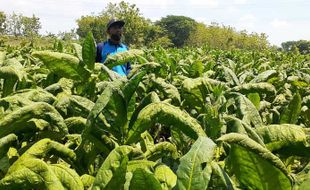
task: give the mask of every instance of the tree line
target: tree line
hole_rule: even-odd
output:
[[[83,16],[77,20],[77,34],[82,38],[86,36],[89,31],[93,33],[97,42],[105,40],[108,36],[105,32],[106,28],[106,24],[111,17],[115,17],[124,20],[126,24],[124,37],[125,43],[137,46],[155,46],[159,45],[166,47],[202,46],[207,45],[213,48],[228,49],[232,48],[249,49],[265,49],[269,47],[269,43],[265,34],[249,33],[245,30],[239,31],[232,27],[229,27],[215,23],[208,25],[198,22],[190,17],[173,15],[169,15],[154,22],[142,16],[139,9],[135,5],[124,2],[121,2],[117,4],[109,3],[103,11],[96,15],[89,15]]]
[[[15,36],[21,36],[32,37],[37,36],[39,35],[39,31],[41,28],[40,18],[39,18],[34,15],[31,16],[33,17],[28,17],[21,14],[18,14],[14,13],[10,15],[6,15],[4,12],[0,12],[0,34],[4,35],[3,34]]]
[[[198,47],[207,45],[211,48],[226,49],[232,49],[236,48],[243,49],[254,49],[259,50],[266,49],[271,47],[268,41],[266,33],[250,33],[245,30],[239,31],[232,27],[218,24],[219,23],[212,23],[208,25],[197,21],[189,17],[174,15],[168,15],[154,22],[144,17],[140,12],[139,8],[134,4],[127,3],[123,1],[119,3],[109,3],[99,14],[86,15],[82,16],[76,20],[77,28],[67,32],[61,32],[56,35],[51,33],[41,36],[38,34],[41,27],[40,19],[34,15],[31,17],[27,17],[20,14],[15,14],[7,15],[3,12],[0,12],[0,35],[24,36],[29,37],[56,37],[66,40],[78,39],[83,40],[90,30],[93,34],[96,42],[101,42],[107,39],[106,29],[106,25],[110,18],[114,18],[123,19],[126,23],[124,38],[124,42],[129,45],[135,47],[140,47],[144,46],[149,47],[159,46],[166,47],[176,47],[193,46]],[[301,40],[299,41],[293,41],[283,42],[280,49],[286,51],[298,51],[303,54],[310,52],[310,41]]]

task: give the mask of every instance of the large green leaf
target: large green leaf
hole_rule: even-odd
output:
[[[87,117],[91,110],[95,104],[90,100],[84,97],[75,95],[70,95],[66,93],[60,93],[57,95],[57,99],[53,104],[56,109],[65,117],[79,116],[86,117]]]
[[[2,66],[5,60],[6,56],[6,52],[4,51],[0,51],[0,66]]]
[[[268,71],[263,71],[265,72],[260,73],[252,80],[249,82],[252,83],[267,82],[269,79],[274,77],[278,75],[278,72],[275,70],[266,70]]]
[[[153,138],[148,131],[146,131],[142,133],[141,136],[142,141],[140,141],[141,150],[144,152],[148,150],[149,149],[154,147],[154,140]]]
[[[235,133],[232,133],[221,136],[217,141],[223,141],[229,143],[231,146],[227,162],[233,173],[236,177],[240,183],[242,188],[253,189],[281,189],[287,190],[291,189],[291,183],[290,178],[285,166],[279,158],[273,154],[267,149],[245,135]]]
[[[143,169],[147,171],[152,172],[157,164],[157,163],[152,161],[146,160],[132,160],[128,162],[127,172],[133,172],[138,169]]]
[[[162,142],[158,143],[152,147],[148,149],[145,153],[145,157],[149,160],[155,161],[159,159],[160,158],[165,157],[169,157],[175,159],[179,156],[178,155],[176,147],[172,143],[166,142]]]
[[[24,76],[25,78],[26,73],[23,66],[18,59],[14,58],[13,58],[6,60],[6,64],[0,67],[0,78],[2,78],[6,79],[11,77],[15,77],[17,80],[21,81]]]
[[[229,68],[225,66],[221,65],[223,66],[220,66],[219,70],[221,70],[223,75],[224,75],[224,78],[226,82],[231,84],[235,86],[236,85],[240,85],[240,82],[238,78],[234,72]]]
[[[82,46],[81,45],[76,43],[72,43],[73,49],[74,47],[75,55],[80,59],[78,60],[83,61],[82,52]]]
[[[72,94],[72,90],[74,86],[74,81],[72,79],[62,78],[56,83],[54,83],[46,87],[44,90],[51,93],[55,95],[61,92],[66,92],[68,94]]]
[[[159,181],[155,178],[153,174],[146,171],[140,168],[139,168],[133,172],[133,174],[132,178],[130,182],[129,190],[160,190],[162,189]]]
[[[107,66],[107,67],[111,69],[112,68],[118,65],[121,65],[126,63],[141,55],[145,54],[144,53],[142,50],[134,49],[130,49],[130,50],[118,53],[113,55],[109,55],[106,60],[105,60],[103,64]]]
[[[15,170],[13,170],[9,173],[2,179],[0,181],[0,189],[21,189],[19,188],[26,189],[44,189],[51,190],[56,189],[63,190],[64,188],[59,180],[54,173],[44,161],[37,159],[27,159],[29,160],[25,160],[19,168]],[[12,167],[11,165],[10,169],[10,171]]]
[[[128,161],[128,157],[126,156],[122,158],[120,165],[114,172],[114,174],[112,178],[108,184],[106,188],[107,189],[124,189],[124,187],[126,180],[126,174]]]
[[[4,97],[10,94],[14,91],[16,83],[22,81],[22,79],[26,77],[26,74],[22,65],[17,59],[13,58],[8,60],[6,65],[0,67],[0,78],[4,79],[2,93],[2,97]]]
[[[261,95],[266,94],[268,96],[274,96],[276,94],[276,90],[274,86],[272,84],[263,82],[261,83],[251,83],[243,84],[239,86],[237,86],[231,89],[231,91],[239,92],[243,94],[256,93],[260,94]]]
[[[125,103],[123,96],[120,90],[120,87],[124,82],[116,80],[106,86],[103,92],[99,97],[90,112],[87,118],[86,127],[82,134],[82,142],[78,149],[79,160],[84,163],[79,165],[82,167],[87,167],[94,161],[95,157],[89,155],[94,155],[103,152],[107,155],[115,146],[115,142],[108,136],[107,131],[119,140],[117,141],[122,141],[122,137],[124,137],[125,133],[124,131],[120,131],[127,122],[127,117]]]
[[[205,100],[208,90],[209,85],[217,86],[221,86],[225,88],[226,89],[227,88],[225,83],[206,77],[199,77],[201,78],[190,79],[192,78],[186,79],[184,80],[182,84],[182,96],[184,100],[183,104],[193,108],[199,109],[203,109],[202,108],[205,103]]]
[[[75,171],[75,170],[68,168],[68,167],[61,164],[54,164],[49,166],[56,176],[60,181],[64,187],[66,189],[83,190],[84,188],[83,184],[79,176]]]
[[[86,126],[86,121],[88,120],[82,117],[70,117],[64,120],[64,121],[67,127],[70,134],[74,133],[81,134],[82,132],[85,128]]]
[[[22,164],[24,160],[31,159],[39,159],[46,158],[51,155],[54,155],[59,157],[70,163],[77,159],[76,158],[74,151],[68,148],[64,145],[50,139],[45,138],[37,142],[33,145],[15,162],[14,163],[10,169],[10,170],[14,170],[14,165],[18,169],[18,165]]]
[[[130,129],[132,127],[134,123],[137,119],[138,115],[143,108],[147,106],[147,105],[151,103],[160,102],[160,100],[158,96],[155,92],[151,92],[145,96],[140,102],[139,104],[134,111],[131,117],[129,125]]]
[[[262,126],[263,124],[260,115],[258,111],[251,101],[243,95],[239,95],[236,99],[237,101],[237,113],[239,117],[240,118],[246,123],[251,126],[258,127]]]
[[[180,160],[180,164],[177,171],[177,178],[178,176],[177,184],[177,188],[180,190],[186,189],[187,190],[200,190],[207,189],[210,178],[212,173],[211,162],[213,159],[215,152],[216,144],[210,139],[206,137],[199,137],[196,141],[192,146],[188,153],[183,156]]]
[[[105,73],[107,74],[110,79],[110,80],[115,81],[115,80],[124,79],[124,80],[127,78],[120,75],[120,74],[112,70],[106,66],[102,64],[101,65],[101,70]],[[104,76],[106,76],[102,73],[98,76],[102,79],[104,79]]]
[[[101,112],[105,118],[107,123],[107,127],[110,133],[111,133],[120,140],[126,136],[126,132],[127,118],[127,106],[122,91],[117,87],[112,84],[111,85],[111,89],[108,87],[100,96],[96,102],[89,116],[98,108],[100,108]],[[107,92],[105,91],[110,89],[112,92],[111,96],[103,97],[106,93]],[[105,105],[104,101],[100,101],[108,97],[109,98],[107,104]],[[89,119],[91,117],[88,117],[88,121]],[[99,106],[102,105],[102,107]]]
[[[133,149],[133,148],[129,146],[120,146],[111,151],[111,152],[105,160],[101,166],[96,176],[92,189],[106,189],[108,185],[112,179],[115,174],[120,175],[119,170],[123,170],[123,169],[127,168],[127,163],[123,161],[124,157],[125,157],[134,150]],[[118,178],[119,182],[121,182],[125,179],[119,179]],[[118,176],[121,178],[125,178],[125,176]],[[125,174],[124,170],[123,173]]]
[[[235,133],[244,134],[246,135],[261,145],[265,147],[265,145],[262,139],[253,128],[241,120],[233,116],[225,116],[223,117],[226,123],[227,127],[227,133]]]
[[[281,114],[280,123],[286,123],[295,124],[297,122],[299,115],[301,111],[301,97],[299,93],[297,92],[293,97],[288,106],[285,108],[284,113]]]
[[[54,73],[61,77],[63,77],[75,80],[84,80],[90,77],[90,72],[83,67],[80,63],[79,59],[76,57],[72,55],[68,54],[49,51],[45,50],[47,51],[36,51],[32,53],[33,56],[40,59],[49,70]]]
[[[96,178],[92,176],[87,174],[85,174],[80,177],[84,187],[84,189],[89,189],[92,185],[95,179]]]
[[[87,119],[87,126],[91,127],[96,125],[96,119],[101,113],[104,117],[105,121],[105,126],[101,126],[100,128],[104,128],[114,135],[117,138],[121,141],[126,135],[126,131],[125,131],[127,123],[127,107],[125,99],[123,94],[120,88],[123,84],[123,83],[119,81],[115,81],[106,87],[104,91],[97,100],[90,113]]]
[[[219,164],[214,161],[211,162],[212,170],[212,174],[208,188],[219,189],[223,189],[232,190],[236,189],[232,179],[229,176],[225,171]]]
[[[17,136],[13,134],[10,134],[1,138],[0,139],[0,159],[5,155],[9,148],[13,143],[17,141],[18,137],[17,139]]]
[[[277,151],[278,153],[282,153],[290,155],[295,155],[308,157],[310,156],[309,149],[310,151],[310,146],[307,141],[308,136],[306,132],[305,133],[305,129],[297,125],[287,124],[284,124],[280,125],[271,125],[262,127],[255,130],[262,138],[267,148],[271,151]]]
[[[190,67],[189,73],[191,78],[200,77],[202,76],[204,69],[204,65],[202,61],[201,60],[197,60],[193,62]]]
[[[179,105],[181,101],[180,95],[177,88],[171,84],[165,82],[165,80],[161,78],[157,78],[157,79],[152,81],[153,83],[154,88],[159,90],[160,92],[164,94],[165,98],[167,98],[171,99],[174,104],[175,105]]]
[[[14,93],[14,95],[11,95],[0,99],[0,105],[3,109],[4,112],[5,110],[5,114],[9,114],[8,113],[23,107],[31,104],[34,102],[45,102],[49,104],[52,104],[56,99],[53,95],[46,91],[39,88],[37,89],[30,89],[20,90]]]
[[[294,184],[294,188],[292,189],[297,190],[304,190],[309,188],[310,184],[310,163],[308,163],[304,169],[295,176],[295,181],[296,183]]]
[[[169,167],[165,165],[160,165],[156,167],[155,170],[154,174],[157,179],[158,179],[161,184],[162,189],[165,190],[169,190],[173,188],[176,184],[177,180],[177,177]]]
[[[77,158],[74,152],[60,143],[53,141],[49,139],[42,139],[33,145],[17,160],[13,164],[9,169],[5,177],[0,182],[0,189],[4,189],[6,188],[10,189],[14,189],[22,187],[24,189],[64,189],[63,185],[56,175],[46,162],[42,160],[47,158],[52,155],[57,156],[70,163],[72,163]],[[63,179],[64,183],[67,179]]]
[[[94,70],[95,64],[96,51],[96,47],[95,42],[93,36],[91,32],[88,32],[88,33],[84,41],[82,49],[82,54],[83,62],[89,70]]]
[[[162,66],[158,63],[152,62],[145,62],[147,63],[136,65],[132,65],[132,69],[128,75],[128,78],[130,78],[136,74],[138,73],[136,72],[144,71],[146,72],[154,70],[157,68],[159,68]],[[140,56],[138,56],[138,59],[142,57]],[[143,59],[145,59],[144,57]]]
[[[247,96],[247,97],[253,104],[256,108],[258,111],[260,107],[260,97],[258,93],[249,93]]]
[[[122,90],[124,97],[125,100],[127,105],[129,104],[130,100],[138,87],[139,84],[142,79],[146,73],[145,72],[142,72],[138,73],[131,78],[130,79],[123,87]]]
[[[64,135],[68,133],[68,130],[61,115],[57,112],[55,108],[48,104],[43,102],[39,103],[33,103],[27,106],[25,106],[12,112],[5,116],[1,119],[0,128],[0,137],[2,137],[10,133],[16,133],[18,132],[30,130],[31,129],[25,129],[25,122],[26,122],[31,119],[36,118],[43,119],[49,122],[50,122],[51,126],[56,126],[60,133]]]
[[[155,125],[155,123],[160,123],[168,126],[173,125],[171,126],[176,127],[180,130],[185,134],[193,139],[197,139],[200,136],[206,136],[205,132],[201,127],[198,122],[187,113],[181,110],[177,107],[173,106],[169,104],[160,102],[161,103],[154,103],[150,104],[143,109],[139,114],[137,119],[132,128],[129,129],[127,142],[128,144],[133,143],[139,140],[140,134],[151,127]]]

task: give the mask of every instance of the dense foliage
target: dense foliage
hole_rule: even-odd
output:
[[[284,51],[291,52],[298,52],[302,54],[310,54],[310,41],[304,40],[300,40],[298,41],[291,41],[283,42],[281,45]]]
[[[65,47],[58,45],[48,50],[37,50],[28,45],[20,49],[2,48],[0,54],[0,189],[180,189],[304,189],[310,184],[310,151],[309,147],[310,107],[310,57],[306,56],[267,51],[241,51],[237,50],[225,51],[202,48],[168,49],[159,48],[139,50],[135,49],[109,57],[104,64],[94,63],[95,47],[93,36],[88,34],[82,45],[74,44]],[[110,69],[114,66],[131,60],[133,68],[128,78],[121,77]]]

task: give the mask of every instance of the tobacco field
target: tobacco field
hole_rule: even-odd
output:
[[[302,190],[310,187],[310,55],[301,55],[268,50],[264,51],[229,50],[225,51],[203,48],[164,49],[160,47],[151,49],[134,49],[108,57],[104,64],[95,63],[96,47],[92,36],[90,33],[81,45],[75,43],[64,46],[60,41],[49,49],[33,48],[30,43],[21,48],[4,47],[0,48],[0,189],[70,189],[74,190],[91,189],[161,190],[176,189],[182,190],[225,189],[281,190],[298,189]],[[111,68],[130,61],[133,67],[127,78],[114,73]]]

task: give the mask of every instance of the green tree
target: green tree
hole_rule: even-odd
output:
[[[19,36],[33,37],[39,35],[39,31],[41,28],[41,26],[40,19],[34,15],[32,15],[32,17],[23,16],[22,14],[17,14],[13,12],[13,14],[9,16],[7,20],[6,21],[6,33],[10,35]]]
[[[166,31],[158,25],[150,24],[146,30],[144,36],[144,44],[149,47],[153,47],[160,46],[166,48],[164,47],[169,47],[173,46],[173,44],[168,36],[166,35],[167,31]],[[150,22],[151,24],[151,21]]]
[[[141,15],[139,8],[137,8],[135,4],[130,4],[123,1],[118,4],[115,4],[109,3],[107,7],[101,14],[106,17],[120,19],[126,22],[125,26],[124,39],[125,43],[130,44],[134,44],[138,46],[144,45],[144,37],[145,33],[149,27],[150,23]]]
[[[94,37],[97,42],[100,42],[106,39],[106,25],[109,19],[109,18],[104,16],[98,15],[99,16],[92,15],[90,16],[83,16],[77,20],[77,23],[78,27],[76,32],[80,38],[84,38],[86,37],[88,32],[92,32]]]
[[[123,1],[117,4],[109,3],[105,9],[98,15],[84,16],[77,20],[78,27],[77,30],[77,34],[82,38],[86,37],[87,33],[90,31],[92,32],[97,42],[103,41],[107,38],[106,29],[106,25],[111,18],[120,19],[125,21],[124,33],[124,37],[123,39],[125,43],[129,45],[140,46],[150,43],[144,40],[150,39],[144,36],[149,32],[158,31],[152,27],[152,23],[141,15],[140,11],[135,4],[130,4]],[[155,36],[161,34],[157,32]]]
[[[24,36],[31,37],[37,36],[39,35],[39,31],[41,28],[40,18],[39,18],[34,15],[31,16],[33,17],[29,17],[23,16],[21,18],[22,29],[22,33]]]
[[[6,20],[6,14],[5,13],[0,11],[0,34],[4,34],[4,33],[6,29],[6,22],[5,24]]]
[[[13,14],[9,16],[6,22],[6,33],[10,35],[18,36],[22,36],[23,32],[22,34],[22,17],[24,17],[20,14],[17,14],[13,12]]]
[[[77,34],[75,30],[73,29],[69,30],[71,31],[65,32],[60,32],[56,35],[61,39],[65,41],[76,40],[77,40]]]
[[[309,54],[310,52],[310,41],[304,40],[301,40],[297,41],[291,41],[283,42],[281,45],[284,51],[290,52],[294,52],[299,51],[299,53],[304,54]]]
[[[301,54],[310,54],[310,41],[302,40],[300,40],[297,46],[298,46],[298,48]]]
[[[158,25],[166,30],[169,37],[173,43],[176,47],[182,47],[188,39],[191,33],[196,30],[197,22],[193,19],[188,17],[182,16],[169,15],[159,20],[156,24]]]
[[[206,44],[211,48],[228,49],[232,49],[236,48],[243,49],[255,49],[259,50],[267,48],[269,44],[268,45],[267,37],[264,33],[260,34],[254,33],[248,34],[246,30],[236,31],[233,27],[227,26],[222,25],[222,26],[217,23],[211,23],[211,25],[206,25],[202,23],[198,23],[196,29],[192,32],[191,32],[189,37],[187,41],[186,40],[186,45],[193,46],[202,46]]]

